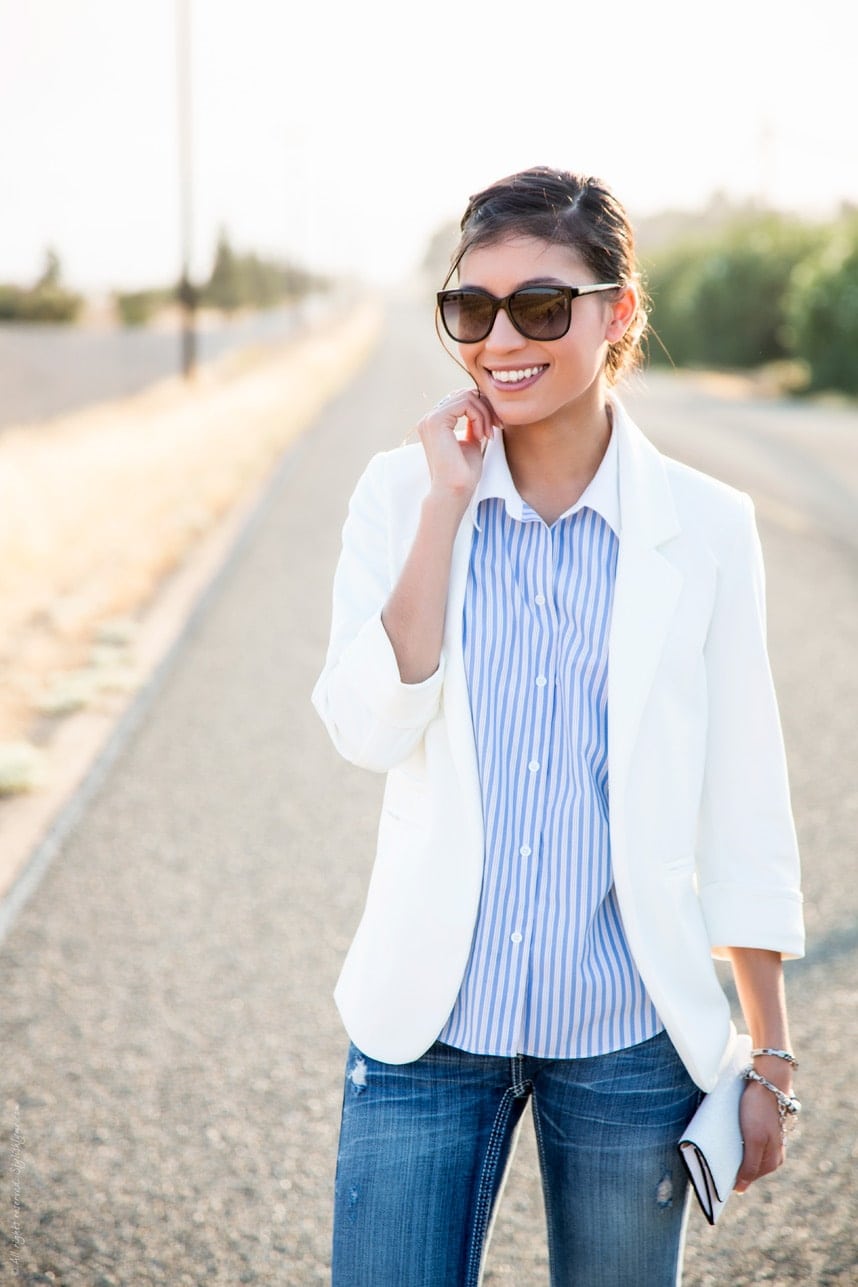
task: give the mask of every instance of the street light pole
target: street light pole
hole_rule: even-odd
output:
[[[192,240],[193,234],[192,183],[192,156],[190,0],[177,0],[177,43],[178,127],[179,146],[181,274],[178,292],[182,315],[182,373],[188,379],[195,374],[197,353],[195,321],[196,303],[196,291],[191,279]]]

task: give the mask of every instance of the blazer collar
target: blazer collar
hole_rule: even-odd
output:
[[[650,547],[661,545],[679,533],[680,525],[671,488],[667,476],[665,459],[639,429],[617,397],[612,395],[611,402],[614,415],[614,432],[618,441],[621,536]]]

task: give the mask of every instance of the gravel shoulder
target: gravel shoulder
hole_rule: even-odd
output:
[[[259,506],[284,454],[365,360],[378,335],[379,311],[374,303],[333,308],[286,343],[248,350],[201,368],[192,383],[170,378],[134,396],[0,434],[0,899],[10,891],[38,842],[46,836],[157,672],[206,589]]]

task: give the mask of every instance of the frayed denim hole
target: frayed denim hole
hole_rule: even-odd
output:
[[[358,1056],[355,1060],[354,1064],[347,1076],[347,1080],[351,1083],[354,1093],[359,1094],[366,1090],[367,1084],[367,1066],[366,1062],[362,1057]]]

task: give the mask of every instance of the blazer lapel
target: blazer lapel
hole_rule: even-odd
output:
[[[630,758],[646,699],[649,694],[682,586],[682,574],[664,556],[659,547],[678,533],[680,528],[662,457],[625,413],[619,402],[614,403],[615,429],[618,433],[621,528],[611,623],[608,700],[609,777],[612,808],[622,797]]]
[[[462,634],[463,613],[477,502],[475,496],[461,522],[454,545],[447,603],[444,646],[446,661],[443,702],[452,759],[463,799],[467,802],[473,838],[481,858],[484,838],[481,789],[465,667]]]

